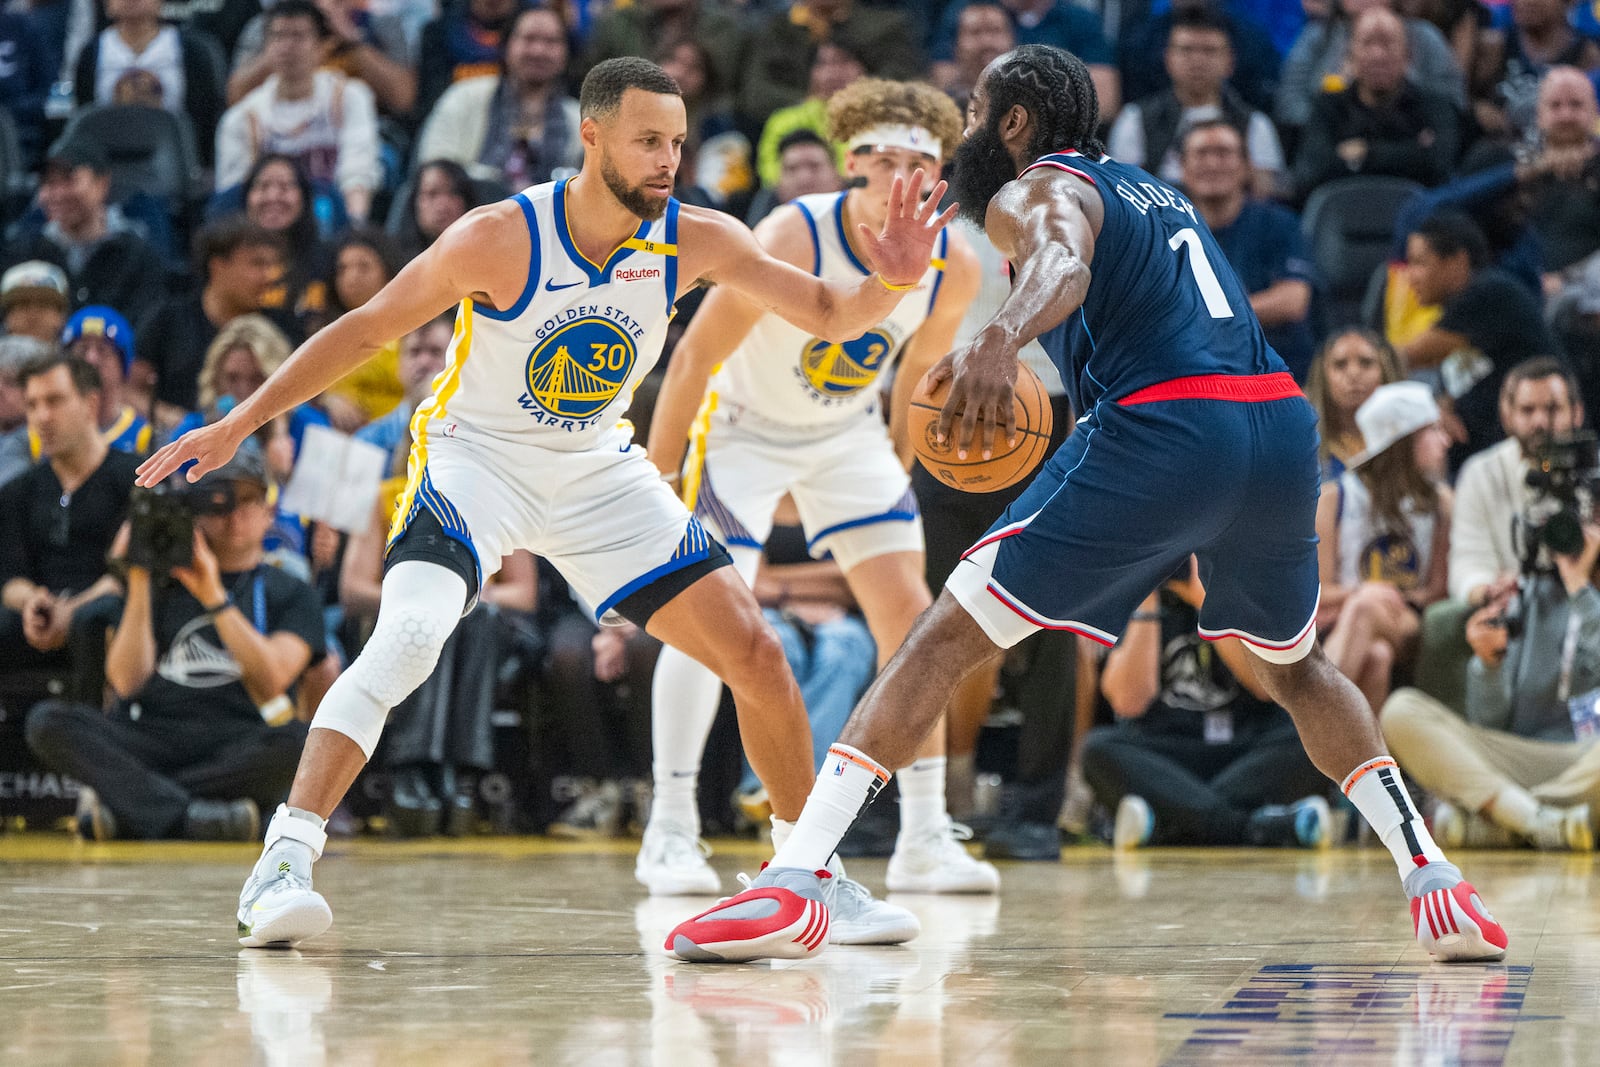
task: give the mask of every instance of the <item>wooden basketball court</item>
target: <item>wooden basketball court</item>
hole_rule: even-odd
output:
[[[547,1064],[652,1065],[1313,1063],[1318,1064],[1592,1064],[1600,1061],[1600,943],[1591,859],[1508,851],[1458,857],[1513,940],[1503,965],[1432,966],[1415,945],[1391,860],[1379,850],[1314,853],[1175,850],[1116,856],[1104,848],[1068,849],[1061,864],[1005,864],[1000,898],[895,897],[922,917],[924,935],[904,948],[834,948],[805,963],[710,967],[672,963],[659,952],[665,930],[704,903],[646,898],[632,879],[633,843],[584,847],[502,838],[398,844],[337,842],[317,868],[318,886],[335,909],[334,930],[297,951],[240,950],[233,937],[235,894],[257,850],[245,846],[80,844],[60,835],[0,836],[0,1064],[286,1064]],[[754,843],[723,842],[714,861],[728,888],[761,857]],[[883,861],[856,861],[851,873],[881,887]]]

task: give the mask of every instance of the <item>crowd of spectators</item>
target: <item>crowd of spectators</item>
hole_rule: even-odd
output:
[[[130,490],[135,457],[247,398],[304,338],[366,301],[467,210],[581,166],[576,91],[586,70],[615,55],[657,60],[682,85],[690,125],[676,195],[752,222],[798,195],[845,188],[826,101],[861,76],[928,80],[964,106],[987,62],[1020,42],[1056,43],[1084,57],[1099,93],[1109,153],[1180,187],[1216,234],[1264,327],[1317,409],[1322,429],[1322,635],[1332,658],[1368,696],[1401,760],[1440,801],[1446,842],[1511,839],[1553,847],[1592,848],[1588,803],[1600,810],[1593,649],[1600,646],[1591,450],[1566,449],[1574,469],[1531,489],[1527,478],[1600,402],[1600,30],[1589,7],[1558,0],[1078,0],[217,0],[31,0],[0,10],[0,459],[0,700],[35,704],[25,732],[37,761],[85,785],[84,831],[101,836],[245,836],[287,780],[306,718],[372,625],[389,507],[405,474],[410,416],[445,361],[450,315],[394,341],[358,372],[268,426],[193,499],[195,537],[181,564],[131,558],[125,520],[146,505]],[[1118,842],[1324,843],[1331,830],[1322,787],[1236,649],[1193,640],[1200,581],[1180,572],[1133,615],[1122,643],[1101,662],[1057,642],[1017,662],[1078,677],[1056,713],[1077,741],[1049,773],[1094,800]],[[646,805],[650,638],[596,628],[547,563],[528,557],[508,563],[428,684],[398,709],[380,761],[390,825],[406,833],[467,832],[497,756],[495,714],[513,706],[570,773],[567,810],[533,821],[571,837],[616,833]],[[819,576],[816,598],[773,614],[826,734],[869,678],[875,652],[850,602]],[[349,530],[286,512],[279,501],[311,431],[350,434],[387,456],[376,512]],[[1008,669],[958,697],[951,744],[953,810],[974,811],[974,767],[1015,772],[1018,758],[973,736],[992,706],[997,723],[1029,686]],[[1342,224],[1382,244],[1364,300],[1331,291],[1321,233]],[[979,232],[968,232],[997,280],[1006,268]],[[924,512],[957,507],[920,481]],[[810,565],[780,550],[766,574]],[[632,417],[649,420],[649,386]]]

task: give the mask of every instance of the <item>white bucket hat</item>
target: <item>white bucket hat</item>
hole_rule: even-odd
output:
[[[1404,381],[1379,386],[1355,413],[1355,421],[1362,434],[1365,447],[1345,465],[1350,469],[1363,464],[1413,433],[1439,422],[1442,414],[1428,386],[1416,381]]]

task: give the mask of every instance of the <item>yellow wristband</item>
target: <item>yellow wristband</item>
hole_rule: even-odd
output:
[[[873,276],[878,280],[883,287],[892,292],[901,292],[908,291],[915,288],[920,281],[904,285],[898,285],[890,283],[880,274],[874,272]]]

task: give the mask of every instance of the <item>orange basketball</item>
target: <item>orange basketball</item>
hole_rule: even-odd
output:
[[[919,382],[910,403],[908,432],[919,462],[944,484],[966,492],[987,493],[1011,486],[1032,472],[1048,453],[1053,417],[1049,398],[1042,382],[1025,364],[1020,363],[1014,400],[1017,435],[1015,448],[1009,447],[1004,437],[997,434],[990,459],[982,458],[982,422],[978,426],[966,460],[958,458],[954,443],[955,425],[949,438],[942,444],[936,440],[937,420],[950,386],[948,380],[930,394],[926,380]]]

